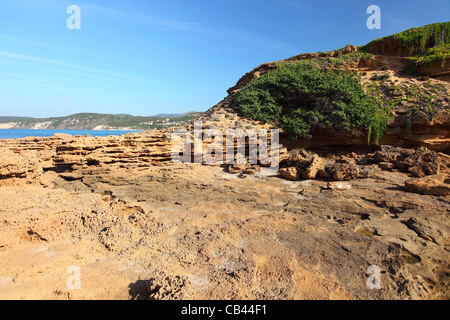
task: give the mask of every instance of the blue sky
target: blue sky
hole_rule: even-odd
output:
[[[240,77],[261,63],[283,59],[305,52],[327,51],[340,48],[348,44],[361,45],[380,37],[430,23],[448,21],[450,16],[450,0],[411,1],[397,0],[384,1],[350,0],[343,1],[293,0],[166,0],[162,1],[142,0],[69,0],[0,0],[0,115],[41,117],[62,116],[80,112],[123,113],[146,116],[161,113],[181,113],[194,110],[203,112],[227,96],[226,90],[235,84]],[[381,30],[370,30],[365,26],[369,16],[366,12],[368,5],[378,5],[381,9]],[[69,30],[65,24],[70,15],[66,11],[71,4],[80,7],[81,29]]]

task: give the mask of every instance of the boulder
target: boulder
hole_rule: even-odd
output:
[[[359,173],[359,169],[355,162],[351,160],[341,160],[343,161],[335,162],[335,163],[328,166],[327,166],[326,170],[330,175],[330,179],[339,181],[346,180],[351,180],[357,178]]]
[[[79,172],[62,172],[64,173],[60,173],[60,177],[67,181],[71,181],[80,180],[83,178],[83,174]]]
[[[247,167],[247,164],[241,164],[235,163],[231,165],[229,165],[228,170],[229,173],[234,174],[243,172]]]
[[[430,150],[425,147],[418,148],[414,154],[399,162],[399,167],[408,167],[408,171],[416,177],[423,177],[429,175],[434,175],[440,173],[440,168],[442,162],[438,153]]]
[[[242,173],[247,174],[253,174],[261,172],[259,171],[261,170],[259,166],[251,166],[247,168],[245,168],[242,172]]]
[[[397,168],[395,164],[396,163],[386,162],[382,162],[378,163],[378,166],[383,170],[390,171],[396,168]]]
[[[296,180],[300,177],[300,173],[296,167],[289,167],[285,168],[281,168],[279,171],[280,174],[287,179],[292,180]]]
[[[290,150],[287,157],[280,162],[281,167],[286,167],[295,166],[299,168],[303,169],[310,165],[313,159],[313,158],[316,154],[310,151],[303,149],[293,149],[295,150]]]
[[[242,172],[248,168],[250,167],[250,165],[244,155],[237,153],[234,158],[234,163],[229,165],[228,170],[228,172],[233,174]]]
[[[428,195],[432,195],[443,196],[450,195],[450,178],[448,174],[442,173],[440,174],[432,175],[420,178],[415,178],[405,181],[405,190],[411,192],[423,194]]]
[[[310,163],[305,170],[303,170],[301,174],[303,179],[315,179],[317,174],[319,171],[324,169],[325,165],[324,159],[317,155],[314,155]]]
[[[359,166],[358,177],[359,178],[369,178],[373,176],[379,172],[380,170],[380,168],[376,165],[367,165],[363,166]]]
[[[442,159],[444,154],[440,154],[425,147],[419,147],[417,150],[397,147],[387,145],[383,145],[374,155],[374,162],[377,163],[380,168],[384,170],[388,170],[397,169],[410,172],[414,177],[423,177],[429,175],[434,175],[440,173],[442,168],[446,172],[447,162]]]
[[[373,158],[376,163],[395,163],[396,161],[400,161],[414,154],[415,153],[414,149],[410,149],[392,146],[390,145],[382,145],[381,147],[380,145],[380,150],[376,151]]]

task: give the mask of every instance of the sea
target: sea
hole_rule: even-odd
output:
[[[52,136],[56,133],[64,133],[72,135],[81,135],[83,136],[90,135],[93,137],[101,137],[113,135],[120,135],[132,132],[139,132],[138,130],[134,131],[108,130],[77,130],[39,129],[0,129],[0,139],[10,139],[30,137],[48,137]]]

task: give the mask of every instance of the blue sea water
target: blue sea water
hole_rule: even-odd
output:
[[[57,133],[64,133],[72,135],[84,135],[82,136],[90,135],[94,137],[99,137],[113,135],[120,135],[125,134],[131,132],[139,132],[137,131],[130,131],[108,130],[65,130],[35,129],[0,129],[0,139],[10,139],[30,137],[49,137]]]

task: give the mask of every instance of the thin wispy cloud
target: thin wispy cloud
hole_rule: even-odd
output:
[[[108,74],[88,72],[83,72],[84,68],[78,71],[75,71],[80,68],[73,69],[69,68],[64,64],[60,65],[58,63],[58,67],[53,67],[51,72],[58,74],[73,76],[77,76],[78,78],[69,77],[71,78],[37,76],[14,73],[8,73],[0,72],[0,74],[6,75],[10,77],[21,77],[29,79],[30,78],[46,80],[61,81],[67,80],[68,81],[75,81],[91,83],[98,83],[100,80],[102,83],[113,82],[125,82],[136,81],[155,84],[154,85],[169,87],[169,84],[153,79],[145,79],[140,77],[129,75],[126,77],[121,76],[122,74],[117,75],[116,73],[114,77],[109,76]],[[9,54],[5,54],[5,59],[0,59],[0,63],[24,65],[32,67],[36,65],[35,61],[37,61],[38,57],[27,56],[29,59],[20,59],[21,57],[15,57],[18,59],[6,59],[9,57],[16,56],[9,52]],[[90,68],[86,70],[92,70]],[[2,56],[1,52],[0,56]]]
[[[298,50],[294,46],[256,33],[240,30],[235,28],[222,26],[222,27],[208,25],[196,22],[187,21],[175,18],[158,16],[145,13],[140,13],[124,10],[120,10],[110,7],[88,4],[82,4],[83,12],[87,12],[90,14],[96,14],[114,20],[119,20],[130,24],[134,24],[174,30],[184,32],[195,33],[213,37],[225,39],[229,41],[233,41],[244,42],[248,44],[271,49],[276,48],[281,51],[288,51],[290,52]]]
[[[63,52],[73,54],[85,54],[82,52],[78,51],[71,47],[70,49],[63,47],[51,44],[44,42],[11,35],[4,34],[0,34],[0,39],[14,44],[15,45],[19,45],[27,47],[32,47],[46,49],[52,51]]]
[[[114,79],[99,75],[95,75],[91,73],[87,73],[79,72],[71,70],[54,68],[52,71],[57,73],[69,75],[75,75],[83,78],[83,81],[96,82],[96,80],[110,81]],[[15,65],[21,65],[21,66],[25,65],[31,67],[35,65],[33,62],[20,60],[4,59],[0,59],[0,63],[4,63],[10,65],[14,64]],[[17,76],[29,77],[33,77],[33,76],[16,73],[8,73],[0,72],[0,74],[10,76],[19,77]],[[117,78],[118,81],[123,80],[118,78]],[[70,78],[71,81],[75,78]]]
[[[99,82],[92,79],[85,79],[75,78],[71,77],[71,78],[66,77],[44,76],[40,75],[22,74],[18,73],[0,72],[0,76],[5,76],[9,78],[26,79],[30,80],[32,79],[36,81],[62,81],[83,82],[87,82],[94,83]]]
[[[52,59],[45,58],[34,56],[26,55],[18,53],[6,51],[0,51],[0,56],[6,58],[22,61],[27,61],[36,62],[54,65],[71,69],[75,69],[80,70],[97,73],[101,74],[115,77],[128,78],[138,80],[146,80],[139,77],[123,73],[93,68],[80,65]]]
[[[153,15],[146,13],[133,12],[128,10],[121,10],[111,7],[110,7],[85,3],[80,4],[83,13],[98,15],[113,20],[117,20],[131,24],[144,25],[162,28],[172,29],[180,31],[197,33],[206,35],[217,36],[218,34],[214,29],[208,26],[195,22],[184,21],[182,20],[166,16],[165,17],[161,16]]]
[[[28,82],[5,79],[0,78],[0,81],[8,83],[12,83],[31,86],[47,88],[65,91],[87,94],[92,94],[92,92],[91,92],[69,88],[55,86],[45,85],[44,84]]]
[[[159,12],[155,14],[130,10],[125,3],[118,3],[124,7],[114,6],[114,2],[107,6],[78,1],[77,4],[81,9],[82,15],[117,21],[131,25],[135,25],[139,27],[147,27],[199,34],[222,39],[232,42],[238,42],[256,46],[263,48],[275,49],[286,52],[298,52],[297,48],[288,43],[277,40],[258,33],[240,30],[231,26],[214,26],[177,17],[172,16],[166,13]],[[299,6],[306,10],[312,6],[308,5],[303,5],[291,0],[273,0],[283,2],[290,5]],[[61,2],[54,1],[55,6],[57,5],[61,6]],[[35,45],[46,46],[42,43],[35,43]],[[49,5],[49,1],[46,1],[46,5]]]

